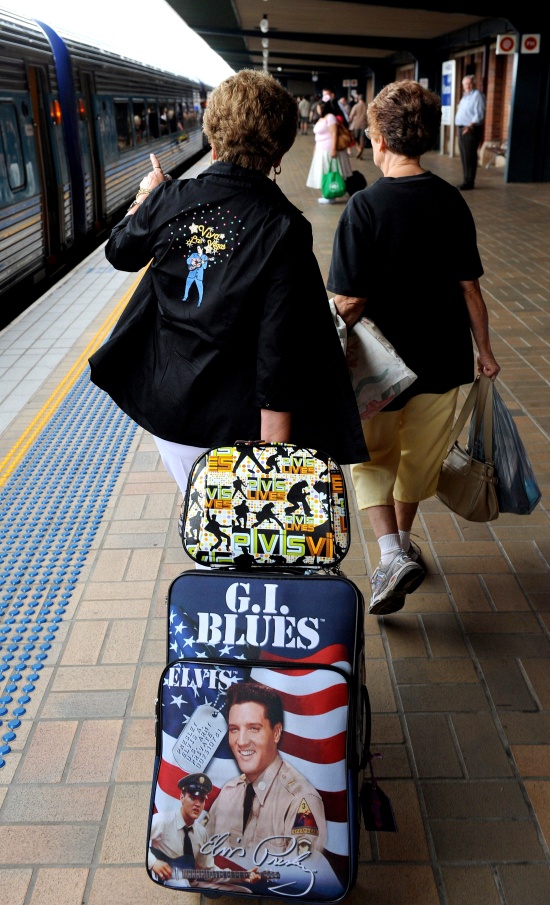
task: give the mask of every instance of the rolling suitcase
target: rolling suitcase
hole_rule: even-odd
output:
[[[338,466],[321,453],[247,445],[208,452],[195,463],[189,485],[183,544],[196,561],[215,563],[211,569],[183,573],[172,582],[168,594],[167,664],[161,675],[157,703],[157,745],[148,834],[147,870],[152,879],[171,888],[194,890],[212,896],[226,894],[300,898],[308,902],[335,902],[345,897],[356,880],[362,802],[367,825],[372,825],[375,787],[361,779],[370,760],[370,710],[364,676],[363,596],[351,581],[335,572],[349,544],[345,483]],[[202,512],[204,499],[215,509],[226,537],[218,546],[216,534],[205,540],[211,512]],[[238,521],[234,481],[247,493],[248,518]],[[251,531],[267,502],[278,521]],[[246,569],[234,567],[243,546],[247,546]],[[183,829],[179,806],[193,825],[193,830]],[[193,837],[183,855],[182,833]],[[291,488],[301,480],[300,504]],[[311,567],[322,559],[323,571]]]

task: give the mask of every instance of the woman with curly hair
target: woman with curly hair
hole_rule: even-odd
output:
[[[275,78],[261,71],[243,70],[221,83],[211,94],[202,124],[212,150],[212,164],[195,179],[167,181],[154,154],[152,171],[142,180],[136,198],[122,221],[114,228],[106,247],[106,258],[119,270],[137,271],[151,263],[109,340],[91,357],[91,377],[130,417],[154,436],[165,466],[184,493],[190,466],[204,449],[241,440],[292,441],[302,446],[324,450],[340,463],[359,462],[367,456],[355,400],[342,350],[334,327],[320,270],[313,253],[311,225],[283,194],[275,182],[283,157],[296,139],[298,115],[296,101]]]

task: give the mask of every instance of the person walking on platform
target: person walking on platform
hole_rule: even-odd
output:
[[[298,108],[300,120],[300,135],[308,135],[308,127],[310,119],[310,112],[311,106],[310,102],[306,96],[302,96],[298,103]]]
[[[486,101],[485,97],[476,86],[475,75],[466,75],[462,80],[463,94],[457,108],[455,123],[459,132],[459,146],[463,170],[463,182],[458,186],[460,190],[470,190],[474,188],[478,162],[478,151],[483,135],[483,122],[485,117]]]
[[[315,147],[312,161],[306,182],[307,187],[321,189],[323,175],[329,171],[332,158],[337,160],[342,176],[346,179],[352,175],[352,168],[347,151],[338,151],[337,147],[338,135],[337,120],[330,102],[321,101],[317,107],[319,117],[313,129],[315,137]],[[317,199],[320,204],[334,203],[334,199],[328,199],[321,196]]]
[[[501,371],[491,349],[487,309],[478,283],[483,270],[477,246],[475,225],[469,207],[457,188],[420,166],[421,155],[433,147],[440,133],[441,98],[411,79],[388,84],[368,106],[368,130],[375,164],[384,176],[348,201],[337,227],[328,282],[338,312],[350,327],[365,313],[377,325],[418,379],[375,416],[362,422],[371,460],[350,468],[359,508],[367,509],[370,522],[379,543],[381,559],[371,579],[370,614],[387,614],[403,608],[406,594],[418,588],[426,575],[419,548],[409,538],[419,503],[434,494],[452,426],[459,387],[475,379],[472,334],[477,346],[477,371],[493,379]]]
[[[283,157],[296,139],[298,119],[297,102],[275,78],[263,71],[243,70],[221,83],[212,93],[204,115],[203,127],[212,149],[212,164],[195,179],[166,181],[158,159],[151,154],[153,169],[142,179],[135,199],[122,221],[114,227],[106,247],[106,257],[118,270],[148,269],[108,340],[90,359],[92,381],[108,393],[124,412],[153,435],[164,465],[185,495],[189,470],[200,452],[239,440],[292,441],[303,447],[322,449],[340,463],[359,462],[368,456],[345,358],[335,330],[320,270],[314,254],[311,225],[275,184]],[[322,383],[322,393],[311,382],[311,369],[305,370],[295,342],[297,324],[307,324],[309,349],[331,377]],[[188,259],[201,249],[208,262],[200,306],[192,296],[182,302],[189,273]]]
[[[349,122],[349,127],[354,136],[357,149],[357,159],[362,159],[365,143],[365,130],[367,126],[367,107],[363,99],[362,95],[358,94],[356,102],[351,108]]]
[[[322,91],[321,99],[323,103],[328,104],[332,113],[342,122],[347,125],[348,117],[346,110],[336,98],[335,93],[332,88],[324,88]]]

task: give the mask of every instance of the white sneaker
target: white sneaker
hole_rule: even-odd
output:
[[[335,203],[335,199],[330,199],[322,197],[317,198],[319,204],[333,204]]]
[[[427,571],[427,567],[423,557],[419,546],[411,540],[409,550],[405,552],[407,556],[422,567],[426,573]]]
[[[399,551],[387,566],[383,566],[379,563],[371,579],[372,596],[369,607],[369,615],[383,615],[398,611],[404,606],[405,596],[417,589],[425,578],[425,572],[421,565],[411,559],[409,555]]]

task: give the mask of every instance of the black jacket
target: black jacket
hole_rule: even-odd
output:
[[[137,271],[152,262],[107,342],[90,358],[91,377],[136,423],[163,439],[188,445],[207,447],[260,438],[260,408],[292,412],[292,441],[328,452],[339,464],[368,460],[357,408],[318,265],[313,253],[311,225],[266,175],[230,164],[217,162],[194,180],[171,181],[159,186],[131,217],[125,217],[113,230],[105,251],[108,259],[119,270]]]

